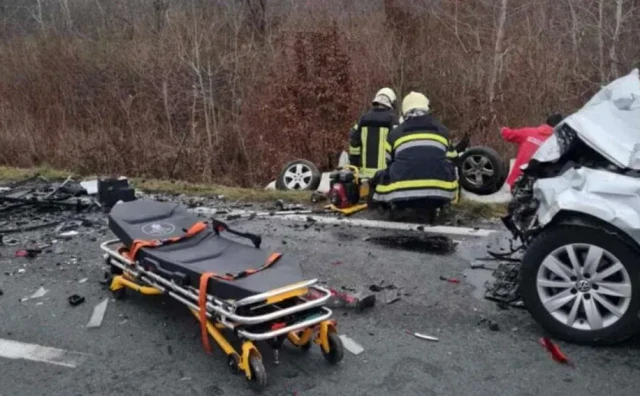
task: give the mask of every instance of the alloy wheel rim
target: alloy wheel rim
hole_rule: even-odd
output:
[[[310,185],[313,174],[310,168],[303,164],[296,164],[286,170],[284,174],[284,179],[285,185],[288,189],[293,190],[306,189]]]
[[[631,302],[632,290],[630,276],[620,260],[607,250],[595,245],[587,244],[569,244],[556,249],[545,258],[539,267],[536,280],[538,295],[545,309],[558,321],[577,330],[590,331],[599,330],[609,327],[618,321],[627,311]]]
[[[462,173],[469,183],[476,186],[481,186],[484,184],[486,179],[494,176],[495,171],[491,162],[486,156],[480,155],[472,155],[465,159],[462,165]]]

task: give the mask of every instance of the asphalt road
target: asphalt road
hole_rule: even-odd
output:
[[[264,234],[264,247],[298,256],[306,273],[336,286],[363,287],[383,281],[402,288],[403,299],[387,306],[380,295],[376,307],[362,314],[336,309],[340,333],[348,335],[362,345],[366,351],[356,356],[346,352],[344,361],[337,366],[328,366],[315,346],[307,355],[287,345],[281,353],[281,365],[274,366],[268,347],[262,348],[269,377],[266,395],[512,395],[637,395],[640,378],[640,342],[634,341],[618,347],[596,349],[560,343],[561,348],[575,362],[576,368],[558,365],[537,342],[542,333],[526,312],[518,309],[501,310],[492,303],[479,298],[481,291],[476,289],[488,275],[486,270],[469,271],[469,258],[482,255],[485,240],[463,240],[453,255],[438,255],[389,249],[364,240],[371,233],[355,228],[327,227],[295,227],[272,218],[235,223],[242,228]],[[99,283],[103,273],[103,261],[97,244],[108,237],[89,227],[69,241],[61,241],[34,259],[13,257],[19,246],[0,246],[0,335],[1,339],[52,347],[86,354],[75,368],[21,359],[13,360],[0,357],[0,396],[79,395],[253,395],[242,376],[232,376],[225,367],[225,359],[219,350],[208,356],[202,349],[197,322],[183,306],[164,297],[147,297],[130,294],[126,301],[109,300],[105,318],[100,328],[86,328],[94,306],[111,294]],[[86,303],[72,308],[66,300],[71,293],[85,296]],[[437,336],[440,342],[425,341],[406,334],[405,330]],[[48,292],[39,299],[20,301],[42,287]],[[24,245],[30,238],[43,239],[42,233],[16,235]],[[440,280],[440,276],[460,278],[460,285]],[[498,323],[499,331],[492,331],[482,318]]]

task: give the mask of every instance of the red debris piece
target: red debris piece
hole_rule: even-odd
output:
[[[335,266],[340,265],[343,263],[340,261],[333,261],[331,264]]]
[[[460,280],[456,278],[449,278],[442,276],[440,276],[440,280],[450,282],[448,283],[459,284],[460,282]]]
[[[37,256],[41,251],[42,250],[36,249],[21,249],[15,252],[15,257],[24,257],[33,258]]]
[[[539,341],[542,346],[549,352],[553,360],[559,363],[568,365],[575,368],[575,366],[568,358],[560,349],[560,348],[547,337],[541,337]]]

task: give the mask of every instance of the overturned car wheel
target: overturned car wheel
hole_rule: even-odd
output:
[[[288,163],[284,166],[278,175],[276,181],[276,189],[281,190],[316,190],[319,185],[321,177],[321,173],[314,164],[306,160],[299,159]]]
[[[640,332],[640,321],[638,314],[640,307],[640,273],[637,263],[637,252],[618,236],[603,229],[573,225],[555,225],[542,232],[529,246],[522,262],[520,285],[523,301],[533,317],[550,335],[573,343],[595,345],[605,345],[618,343]]]
[[[505,166],[504,162],[498,153],[494,150],[487,147],[471,147],[462,153],[459,160],[460,168],[460,184],[465,190],[478,195],[487,195],[492,194],[500,190],[506,179],[508,171],[508,166]]]

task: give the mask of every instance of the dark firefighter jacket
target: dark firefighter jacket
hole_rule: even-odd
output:
[[[349,159],[350,164],[359,168],[362,176],[372,177],[376,171],[386,168],[385,153],[385,144],[388,134],[398,123],[398,119],[393,110],[388,108],[378,107],[374,107],[363,115],[358,122],[352,128],[350,132]]]
[[[455,167],[452,162],[448,159],[456,155],[449,140],[449,132],[441,123],[429,114],[425,114],[409,118],[389,134],[385,147],[387,162],[387,168],[379,174],[373,199],[382,202],[393,202],[424,198],[439,200],[450,201],[456,198],[458,185]]]

